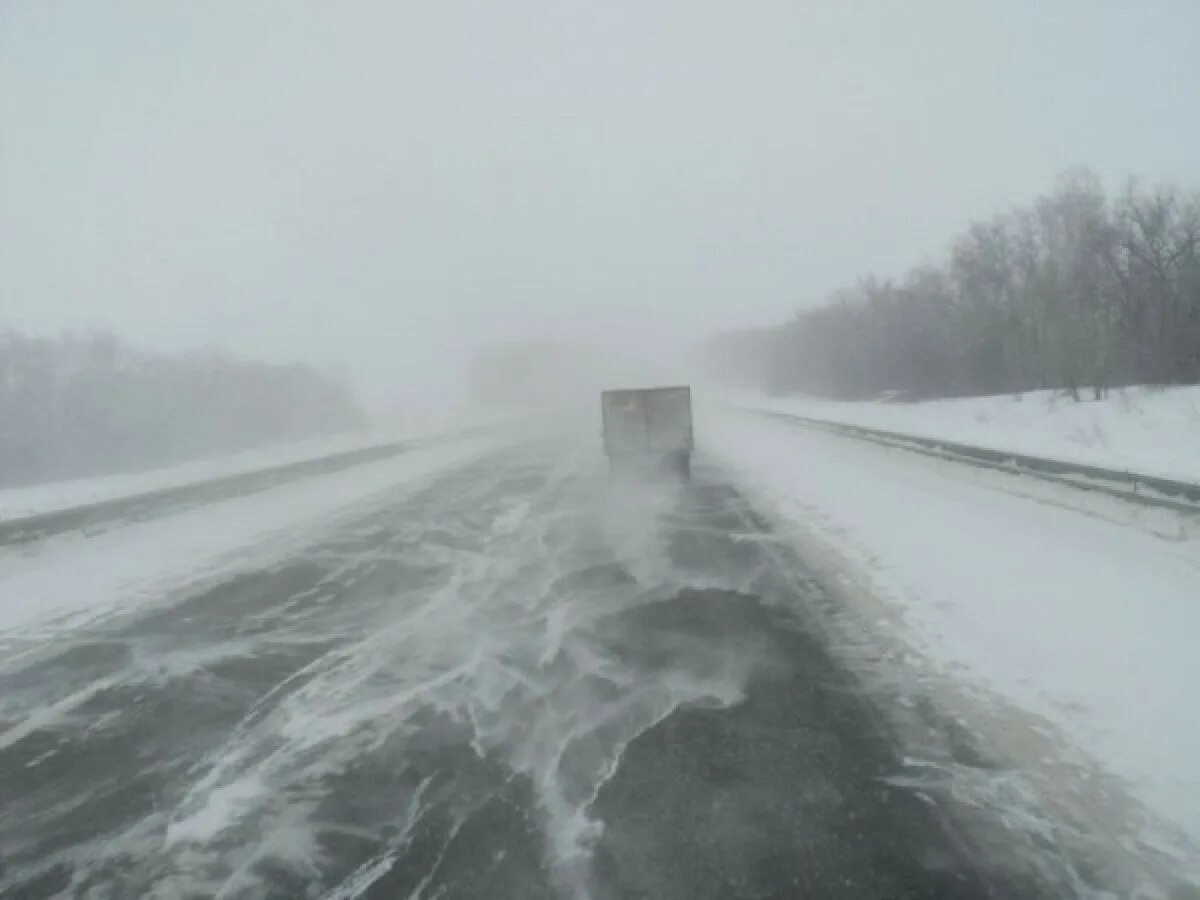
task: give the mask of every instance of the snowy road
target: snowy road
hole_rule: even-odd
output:
[[[1194,642],[1200,626],[1200,524],[1194,516],[1128,503],[1015,474],[951,462],[758,415],[710,411],[705,435],[709,449],[752,502],[789,534],[789,542],[843,604],[850,641],[865,641],[872,660],[860,668],[876,678],[909,685],[917,702],[929,701],[964,725],[1009,780],[1002,792],[1038,797],[1040,809],[1027,820],[1068,850],[1081,885],[1104,886],[1111,896],[1200,897],[1200,726],[1193,694],[1200,677]]]
[[[593,446],[550,440],[461,456],[419,485],[389,486],[384,468],[324,533],[221,568],[179,569],[172,578],[137,586],[138,602],[122,605],[123,580],[105,584],[104,613],[81,619],[78,598],[57,626],[12,618],[0,674],[0,895],[9,896],[166,897],[949,897],[1054,895],[1053,847],[1036,860],[977,806],[912,788],[913,762],[893,718],[882,716],[828,645],[835,605],[713,464],[701,460],[689,489],[613,484]],[[987,764],[927,709],[907,724],[924,735],[924,766],[940,752],[960,767],[987,772]],[[7,587],[29,585],[41,551],[9,565]],[[130,525],[130,544],[149,526],[182,539],[205,523]],[[58,572],[90,550],[69,544],[44,550]],[[248,510],[229,507],[227,541],[249,541],[234,526]],[[120,551],[121,530],[97,537],[109,556]]]

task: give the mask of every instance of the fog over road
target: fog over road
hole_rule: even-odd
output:
[[[50,639],[0,666],[0,896],[584,898],[1050,896],[1014,847],[982,846],[969,821],[980,813],[899,784],[910,761],[893,728],[832,650],[821,623],[834,603],[715,466],[700,457],[691,486],[627,484],[611,479],[593,446],[547,437],[456,466],[414,493],[381,486],[378,501],[331,536],[282,562],[211,578]]]

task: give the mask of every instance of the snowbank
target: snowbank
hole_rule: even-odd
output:
[[[515,433],[504,429],[450,438],[382,460],[312,477],[88,537],[77,536],[41,543],[35,552],[0,552],[0,656],[4,656],[4,639],[23,640],[61,630],[69,630],[88,620],[156,600],[173,588],[190,584],[215,572],[224,572],[292,552],[313,539],[314,530],[335,528],[340,516],[380,497],[394,499],[397,489],[420,487],[432,478],[512,441]]]
[[[913,403],[839,402],[799,397],[779,398],[753,394],[730,395],[739,405],[790,413],[836,422],[864,426],[1161,477],[1200,482],[1200,386],[1162,389],[1132,388],[1114,391],[1105,399],[1073,401],[1063,393],[1047,391],[1013,395]]]
[[[262,470],[373,446],[440,433],[508,418],[511,414],[495,415],[447,413],[435,416],[426,414],[417,419],[377,425],[373,428],[259,448],[221,456],[200,459],[145,471],[52,482],[17,488],[0,489],[0,521],[62,510]]]
[[[816,540],[837,549],[887,610],[876,626],[896,632],[901,642],[955,682],[979,687],[1052,726],[1101,770],[1114,776],[1153,817],[1192,837],[1178,853],[1194,868],[1200,835],[1200,725],[1194,695],[1200,672],[1195,646],[1200,621],[1200,546],[1008,493],[962,465],[889,450],[850,438],[743,413],[709,410],[699,438],[758,504],[793,526],[796,541]],[[1017,408],[1018,412],[978,423],[972,434],[988,433],[989,423],[1020,421],[1019,410],[1032,409],[1025,421],[1043,421],[1049,416],[1044,398],[1025,404],[994,400],[971,404],[980,410]],[[876,424],[894,425],[899,420],[938,422],[921,408],[907,408]],[[1194,402],[1195,392],[1163,397],[1163,407],[1186,419],[1179,406]],[[1111,404],[1111,424],[1151,413],[1119,415]],[[823,407],[796,403],[807,414]],[[1137,835],[1138,847],[1151,843],[1145,833]],[[1064,446],[1046,439],[1041,446]]]

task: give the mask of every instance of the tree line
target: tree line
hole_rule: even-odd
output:
[[[242,361],[214,353],[173,355],[138,351],[105,334],[36,338],[0,331],[0,487],[146,468],[203,456],[348,429],[363,424],[364,416],[347,384],[304,365],[279,365]]]
[[[1134,384],[1192,384],[1200,382],[1200,192],[1186,193],[1172,186],[1147,189],[1132,182],[1114,197],[1107,196],[1095,174],[1079,169],[1061,177],[1051,192],[1029,205],[971,225],[954,239],[944,261],[915,268],[897,280],[868,277],[778,326],[723,333],[709,340],[698,352],[704,368],[725,381],[780,392],[802,392],[843,399],[862,399],[897,390],[926,399],[1062,388],[1078,398],[1086,385],[1098,396],[1109,388]]]

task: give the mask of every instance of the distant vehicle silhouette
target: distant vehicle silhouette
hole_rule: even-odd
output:
[[[691,455],[694,445],[691,393],[688,385],[626,390],[611,390],[602,392],[602,409],[604,446],[613,470],[668,471],[685,481],[691,480]]]

